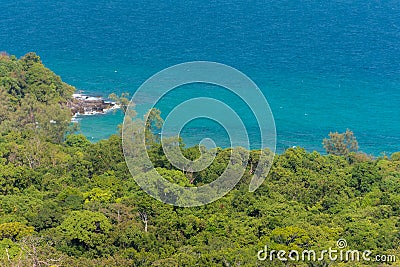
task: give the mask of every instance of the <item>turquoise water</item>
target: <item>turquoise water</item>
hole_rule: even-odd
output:
[[[134,92],[137,87],[153,74],[169,66],[187,61],[204,60],[220,62],[239,69],[255,81],[269,101],[276,122],[278,137],[278,151],[293,146],[302,146],[309,150],[323,151],[322,140],[331,131],[345,131],[347,127],[354,131],[359,141],[361,150],[377,155],[383,152],[389,153],[400,150],[400,5],[398,1],[220,1],[216,2],[186,1],[100,1],[34,1],[1,1],[2,11],[0,18],[0,49],[19,56],[31,51],[37,52],[48,67],[52,69],[66,81],[89,94],[105,96],[112,92]],[[81,131],[94,141],[104,138],[117,131],[117,126],[122,120],[122,114],[119,112],[101,116],[86,117],[81,120]],[[227,146],[226,134],[214,124],[206,121],[198,121],[184,128],[183,136],[188,144],[193,144],[208,135],[213,137],[219,146]],[[257,130],[250,113],[244,111],[242,115],[251,137],[253,148],[258,146]],[[158,106],[166,115],[173,100],[178,102],[188,96],[188,92],[178,91]],[[229,95],[218,95],[240,110],[244,109]],[[195,87],[186,89],[194,91]]]

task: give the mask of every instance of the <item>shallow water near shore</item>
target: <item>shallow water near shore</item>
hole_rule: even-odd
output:
[[[133,92],[150,76],[169,66],[187,61],[204,60],[220,62],[234,67],[248,75],[260,88],[268,100],[275,118],[278,136],[276,149],[280,152],[289,147],[301,146],[309,150],[323,151],[322,140],[331,131],[343,132],[348,128],[352,129],[359,141],[361,150],[378,156],[381,152],[391,153],[400,150],[400,7],[396,1],[374,2],[357,0],[332,2],[303,1],[236,2],[222,1],[210,3],[165,1],[158,3],[147,1],[137,3],[130,1],[86,1],[62,2],[44,1],[39,5],[33,2],[15,1],[4,3],[0,26],[0,49],[19,56],[31,51],[37,52],[47,67],[51,68],[67,82],[88,94],[106,97],[110,93]],[[86,116],[81,119],[81,131],[92,141],[103,139],[117,132],[117,125],[122,122],[123,115],[119,112],[104,115]],[[225,132],[213,122],[202,120],[188,125],[181,134],[188,145],[193,145],[205,137],[212,137],[218,146],[229,146],[229,141]],[[197,87],[189,87],[166,98],[158,106],[166,115],[173,105],[193,94]],[[258,148],[257,138],[257,127],[248,112],[242,112],[243,120],[247,122],[252,148]],[[241,110],[241,106],[229,95],[222,94],[218,96]]]

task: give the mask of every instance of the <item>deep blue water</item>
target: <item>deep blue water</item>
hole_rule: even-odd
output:
[[[361,150],[377,155],[383,152],[389,153],[400,150],[400,4],[399,0],[385,1],[343,0],[339,1],[158,1],[108,1],[102,0],[68,1],[8,1],[0,0],[0,49],[19,56],[31,51],[37,52],[45,64],[69,83],[89,94],[106,96],[112,92],[132,92],[153,74],[169,66],[187,61],[204,60],[220,62],[239,69],[255,81],[268,99],[275,118],[278,135],[278,151],[291,146],[302,146],[309,150],[323,151],[322,140],[331,131],[345,131],[347,127],[354,131],[359,141]],[[81,131],[95,141],[114,133],[123,116],[118,113],[102,116],[86,117],[81,122]],[[209,135],[215,138],[218,145],[226,146],[225,132],[207,121],[199,121],[185,127],[183,136],[188,144],[192,144]],[[160,109],[166,113],[172,102],[164,101],[164,106],[160,103]],[[257,136],[255,127],[248,126],[250,136]],[[188,97],[185,93],[177,92],[176,96]],[[255,137],[252,146],[257,148],[257,141]],[[243,112],[244,120],[252,122]],[[170,97],[176,101],[180,97]]]

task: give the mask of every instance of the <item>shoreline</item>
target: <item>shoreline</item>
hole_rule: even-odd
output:
[[[97,96],[92,96],[83,94],[83,90],[73,94],[71,101],[67,104],[70,109],[72,113],[72,117],[71,122],[78,122],[77,118],[83,116],[103,115],[120,108],[121,107],[114,102],[105,100],[103,97]]]

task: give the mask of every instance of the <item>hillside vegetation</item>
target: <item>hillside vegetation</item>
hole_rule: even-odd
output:
[[[0,58],[0,266],[379,266],[398,263],[358,262],[331,262],[327,259],[320,261],[281,262],[277,259],[260,261],[256,254],[266,246],[275,250],[298,250],[313,249],[317,251],[336,247],[337,239],[346,239],[349,250],[371,250],[374,255],[396,255],[400,261],[400,153],[375,159],[352,152],[345,155],[324,155],[299,148],[292,148],[275,157],[271,171],[262,186],[253,193],[248,192],[248,184],[251,178],[251,167],[258,162],[258,151],[252,151],[245,176],[231,192],[217,201],[204,206],[192,208],[180,208],[164,204],[152,198],[140,189],[126,167],[119,134],[97,143],[91,143],[82,135],[69,133],[71,113],[66,106],[74,90],[43,65],[37,55],[30,53],[20,59],[3,54]],[[198,173],[184,173],[169,164],[158,141],[154,139],[150,145],[149,154],[159,172],[171,180],[188,186],[209,183],[223,172],[230,156],[231,149],[219,149],[216,158],[210,167]],[[196,159],[200,154],[198,146],[187,148],[182,145],[182,151],[187,158]],[[146,175],[146,170],[138,170],[137,175]]]

